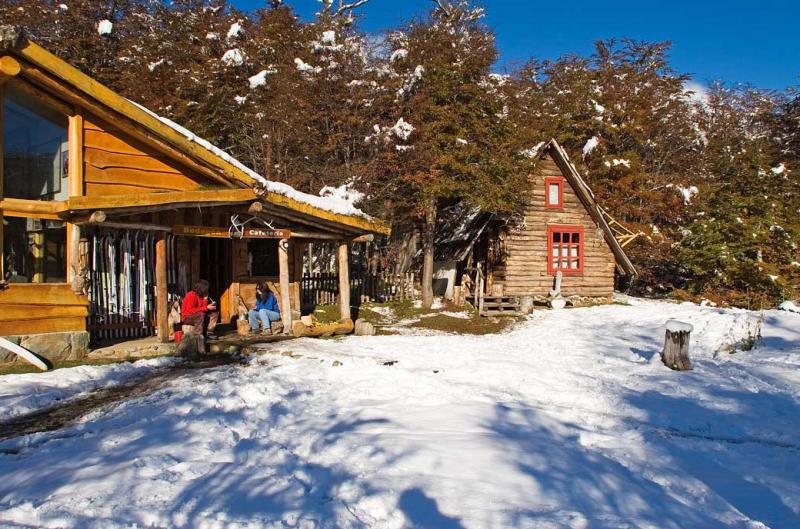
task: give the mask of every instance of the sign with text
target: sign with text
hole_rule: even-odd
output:
[[[231,238],[228,228],[190,225],[176,225],[171,229],[174,235],[199,237],[222,238]],[[272,229],[264,227],[254,227],[252,228],[244,228],[241,237],[246,238],[279,239],[286,239],[291,237],[291,231],[288,229]],[[238,238],[238,232],[233,232],[233,238]]]

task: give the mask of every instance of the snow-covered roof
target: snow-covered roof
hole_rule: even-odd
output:
[[[287,184],[269,180],[253,170],[223,150],[169,119],[159,115],[140,104],[130,101],[135,105],[185,137],[188,140],[204,148],[244,172],[268,192],[276,193],[293,199],[302,203],[337,214],[352,216],[357,216],[367,219],[372,219],[370,217],[341,195],[317,196],[298,191]]]

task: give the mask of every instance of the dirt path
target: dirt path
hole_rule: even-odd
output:
[[[168,381],[185,375],[196,370],[209,369],[241,362],[240,358],[225,354],[204,356],[201,360],[184,362],[175,366],[167,367],[113,386],[96,390],[76,398],[71,399],[59,405],[30,413],[0,423],[0,441],[24,435],[40,432],[57,430],[66,426],[91,412],[112,406],[119,402],[146,395],[155,391]]]

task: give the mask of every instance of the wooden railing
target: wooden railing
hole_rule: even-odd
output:
[[[351,302],[378,302],[378,303],[414,299],[414,281],[415,277],[413,273],[393,274],[386,272],[380,272],[375,274],[366,274],[361,277],[350,277]],[[316,273],[311,275],[305,274],[301,281],[301,302],[303,306],[336,303],[338,296],[338,275],[334,273]]]

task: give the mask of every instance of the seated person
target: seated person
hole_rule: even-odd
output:
[[[259,282],[256,287],[256,301],[255,308],[249,310],[248,314],[251,331],[255,332],[259,330],[259,322],[264,332],[271,330],[271,322],[281,320],[281,315],[275,295],[269,289],[264,282]]]
[[[192,326],[191,331],[197,334],[206,334],[210,338],[216,338],[214,331],[218,321],[219,316],[215,302],[209,303],[208,291],[209,289],[209,284],[207,280],[202,279],[195,283],[193,290],[187,292],[182,304],[181,309],[181,323],[185,326]],[[183,331],[188,333],[188,329],[184,328]]]

